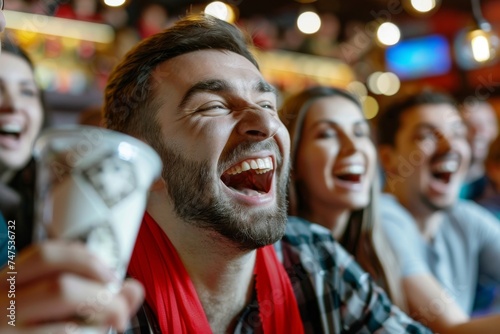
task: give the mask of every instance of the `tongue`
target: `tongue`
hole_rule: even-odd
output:
[[[9,134],[3,132],[1,133],[0,134],[0,145],[5,148],[13,149],[17,148],[20,144],[19,137],[19,135],[14,135],[9,133]]]
[[[266,176],[262,175],[258,175],[251,171],[247,171],[236,175],[228,175],[226,174],[222,176],[222,181],[231,189],[239,193],[243,194],[247,196],[258,196],[266,192],[265,187],[262,183],[266,181]]]
[[[229,188],[233,190],[236,192],[243,194],[247,196],[257,196],[261,195],[261,192],[258,192],[257,190],[246,188],[238,189],[231,187]]]

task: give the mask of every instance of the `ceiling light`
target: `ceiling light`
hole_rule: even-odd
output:
[[[436,0],[411,0],[411,2],[412,8],[421,13],[426,13],[431,11],[435,8],[437,4]]]
[[[300,31],[305,34],[313,34],[317,32],[320,28],[321,26],[321,20],[318,14],[314,12],[310,11],[306,11],[299,15],[299,16],[297,20],[297,26]]]
[[[234,22],[235,18],[235,14],[233,8],[227,4],[223,2],[219,1],[215,1],[210,3],[205,7],[204,13],[205,13],[230,23]]]
[[[401,33],[398,27],[398,26],[393,23],[389,22],[385,22],[380,25],[377,31],[377,38],[380,43],[386,46],[396,45],[399,41],[401,36]]]
[[[126,0],[104,0],[104,2],[107,6],[112,7],[119,7],[125,4]]]
[[[474,20],[474,24],[458,35],[456,39],[455,49],[457,61],[462,68],[469,69],[487,65],[493,63],[496,59],[500,43],[498,37],[492,29],[491,24],[483,17],[479,0],[471,0],[472,11]]]

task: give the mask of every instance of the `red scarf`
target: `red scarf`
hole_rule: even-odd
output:
[[[128,269],[129,275],[137,279],[145,286],[147,303],[155,313],[162,333],[188,334],[192,333],[203,334],[212,332],[204,311],[193,284],[176,250],[167,236],[150,215],[146,213],[143,220],[133,254]],[[256,264],[255,268],[257,297],[263,329],[265,334],[278,333],[303,333],[303,327],[295,296],[289,278],[282,265],[277,259],[273,246],[272,245],[257,249]]]

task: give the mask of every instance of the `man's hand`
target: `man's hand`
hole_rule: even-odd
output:
[[[88,326],[102,328],[102,332],[111,327],[120,331],[124,330],[130,318],[141,304],[144,294],[142,286],[135,280],[126,280],[117,293],[108,287],[115,285],[119,280],[109,268],[87,250],[83,244],[60,240],[46,242],[38,245],[34,245],[17,255],[15,280],[10,279],[8,268],[4,268],[0,274],[0,333],[71,333]],[[16,309],[12,312],[12,302]]]

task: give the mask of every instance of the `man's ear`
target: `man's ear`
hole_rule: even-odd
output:
[[[385,144],[379,146],[378,149],[379,154],[380,164],[385,172],[385,173],[392,174],[396,174],[397,170],[397,160],[395,151],[394,147],[390,145]]]

